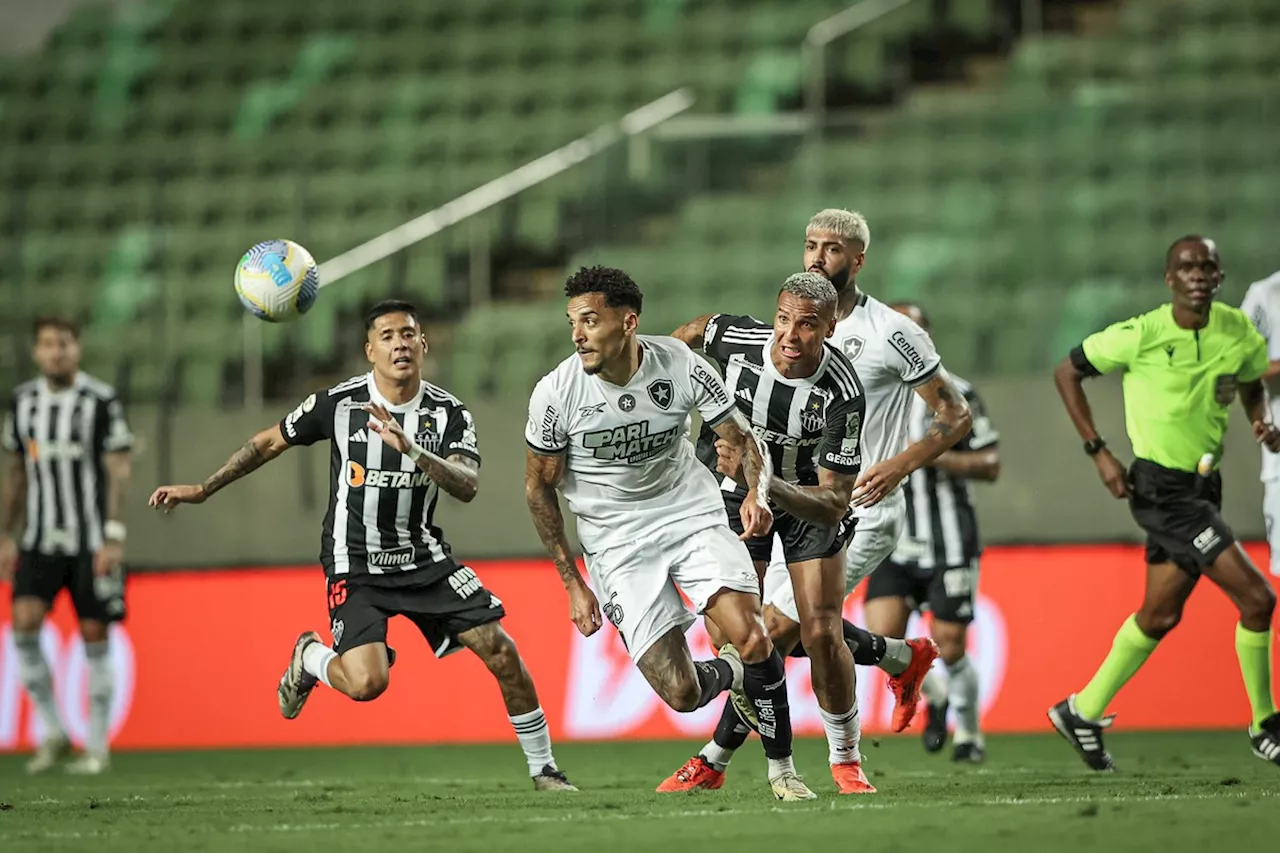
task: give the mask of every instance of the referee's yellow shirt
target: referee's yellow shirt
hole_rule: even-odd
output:
[[[1177,471],[1195,472],[1202,454],[1211,453],[1219,460],[1230,408],[1236,397],[1239,383],[1258,380],[1269,366],[1266,344],[1242,310],[1216,303],[1212,305],[1207,326],[1198,330],[1183,329],[1175,323],[1171,304],[1115,324],[1086,338],[1082,344],[1083,355],[1100,374],[1124,369],[1123,387],[1127,431],[1136,456]]]

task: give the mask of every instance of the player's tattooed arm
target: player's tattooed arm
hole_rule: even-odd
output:
[[[154,491],[148,501],[150,506],[168,512],[178,504],[185,503],[199,504],[221,489],[247,475],[278,456],[290,447],[283,435],[278,423],[255,435],[238,450],[215,472],[201,484],[187,485],[163,485]]]
[[[804,486],[788,483],[776,477],[771,479],[770,494],[775,504],[800,519],[825,526],[833,526],[839,523],[848,509],[854,488],[858,478],[856,473],[843,473],[820,466],[818,472],[819,483],[815,486]]]
[[[714,314],[704,314],[681,326],[672,332],[672,336],[680,340],[693,349],[699,349],[703,348],[706,328]]]
[[[543,455],[526,448],[526,464],[525,485],[526,501],[538,535],[551,556],[570,598],[570,617],[583,636],[590,636],[601,627],[603,618],[597,598],[584,581],[573,556],[565,533],[564,522],[557,495],[557,487],[563,476],[565,460],[563,455]]]
[[[969,432],[972,426],[972,414],[963,394],[943,369],[939,369],[935,376],[915,389],[934,413],[934,418],[925,436],[910,446],[903,452],[908,468],[908,474],[931,461],[963,439]]]
[[[774,519],[768,504],[772,468],[768,454],[763,454],[746,418],[735,409],[731,417],[714,426],[717,437],[716,448],[722,472],[741,483],[745,479],[749,493],[740,508],[743,531],[739,538],[745,540],[769,534]]]

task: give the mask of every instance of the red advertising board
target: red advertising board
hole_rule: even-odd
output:
[[[277,710],[274,688],[298,633],[310,626],[328,637],[323,577],[317,567],[182,572],[136,575],[129,583],[129,621],[113,630],[117,685],[112,738],[117,749],[510,740],[512,736],[495,683],[478,661],[463,653],[437,661],[407,620],[393,620],[389,640],[400,652],[389,690],[375,702],[358,704],[321,686],[298,720],[284,721]],[[1117,546],[991,548],[984,558],[970,653],[981,671],[984,727],[991,732],[1044,731],[1046,707],[1085,683],[1108,649],[1115,630],[1140,602],[1143,574],[1141,548]],[[588,739],[703,738],[713,729],[719,703],[692,714],[672,713],[652,694],[610,626],[584,640],[568,622],[566,598],[548,562],[532,560],[476,563],[472,565],[508,608],[506,627],[521,647],[558,740]],[[1119,729],[1245,727],[1249,710],[1234,658],[1234,610],[1223,594],[1206,582],[1194,594],[1182,622],[1113,705]],[[81,740],[87,727],[84,654],[67,600],[60,600],[43,636],[64,717],[74,739]],[[0,750],[28,749],[39,739],[38,722],[21,690],[9,623],[9,590],[0,587]],[[807,675],[807,661],[792,660],[789,665],[792,714],[797,733],[818,735],[823,730]],[[859,669],[859,694],[866,732],[886,731],[892,702],[877,670]],[[709,644],[699,624],[689,634],[696,656],[710,656]],[[1249,546],[1256,563],[1266,566],[1266,546]],[[859,622],[861,598],[855,593],[846,611]]]

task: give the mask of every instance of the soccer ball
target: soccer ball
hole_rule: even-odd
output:
[[[317,264],[306,249],[292,241],[280,239],[266,241],[256,244],[241,258],[235,273],[235,291],[241,303],[252,315],[269,322],[286,322],[306,313],[314,304],[317,298],[320,284]]]

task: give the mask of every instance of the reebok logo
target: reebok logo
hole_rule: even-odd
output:
[[[367,429],[362,428],[350,435],[349,440],[350,442],[359,443],[368,443],[368,438]]]

